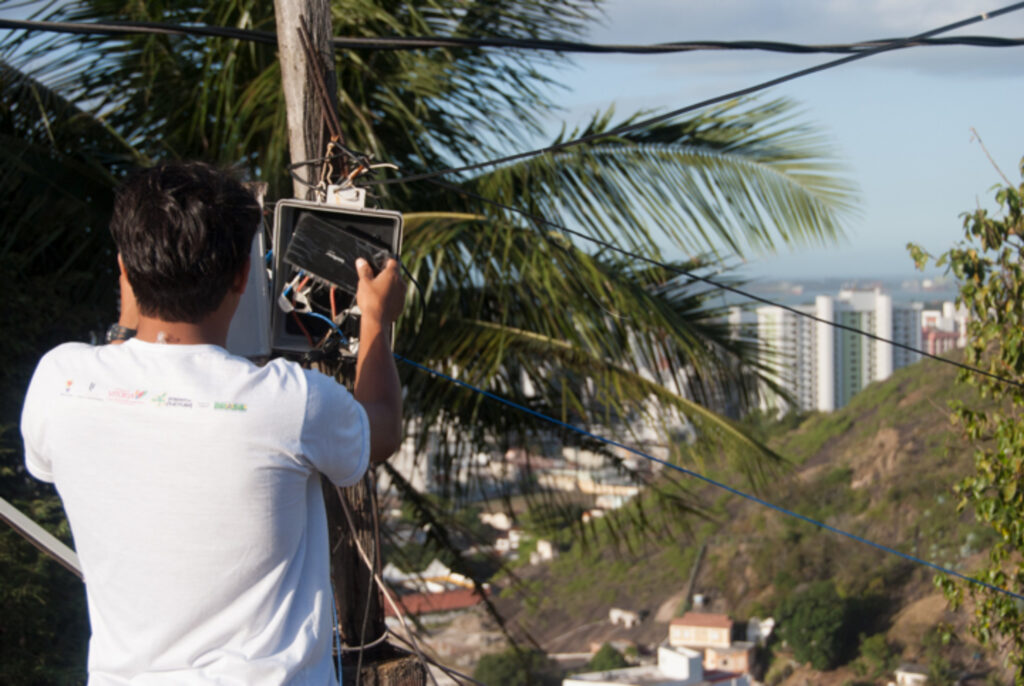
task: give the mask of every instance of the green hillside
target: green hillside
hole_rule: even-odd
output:
[[[799,670],[791,678],[816,683],[874,682],[862,667],[859,636],[884,635],[873,643],[888,644],[892,659],[934,664],[935,669],[982,671],[1000,661],[970,645],[963,627],[966,616],[948,613],[933,584],[933,571],[718,490],[694,486],[706,510],[704,518],[669,516],[654,498],[648,497],[642,505],[650,525],[645,532],[629,522],[629,510],[596,526],[597,541],[576,545],[548,566],[524,570],[520,587],[505,590],[502,608],[513,615],[512,625],[551,652],[583,650],[591,643],[622,637],[648,644],[665,639],[668,620],[685,610],[685,589],[700,547],[707,544],[693,590],[708,597],[710,610],[729,613],[736,620],[780,614],[783,604],[820,581],[831,581],[850,612],[841,660],[849,666],[827,676]],[[904,552],[965,572],[993,540],[967,513],[958,515],[950,487],[971,469],[971,449],[949,422],[948,401],[957,399],[977,405],[980,401],[955,383],[954,368],[926,360],[862,391],[849,406],[831,414],[811,414],[751,428],[791,464],[787,470],[757,491],[766,500]],[[610,606],[646,611],[643,625],[628,632],[605,621]],[[771,677],[778,683],[791,666],[788,652],[776,645]],[[934,627],[944,621],[952,627],[952,644],[937,648]],[[715,473],[716,477],[741,489],[748,487],[741,475]]]

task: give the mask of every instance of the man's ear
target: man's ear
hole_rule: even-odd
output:
[[[244,294],[247,286],[248,278],[251,265],[251,258],[247,257],[242,267],[236,275],[230,289],[232,293],[236,293],[240,296]]]

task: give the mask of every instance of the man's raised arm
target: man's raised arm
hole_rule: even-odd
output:
[[[391,258],[380,273],[375,277],[369,264],[360,258],[356,264],[359,280],[356,297],[361,314],[360,337],[355,376],[354,395],[367,412],[370,428],[370,457],[373,462],[384,461],[399,449],[401,442],[402,418],[402,405],[401,390],[396,366],[388,342],[388,331],[403,309],[405,298],[405,285],[401,278],[397,261]]]

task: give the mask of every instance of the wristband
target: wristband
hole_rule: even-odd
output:
[[[138,330],[128,328],[116,323],[109,326],[106,332],[105,339],[107,344],[117,341],[122,341],[127,340],[135,336]]]

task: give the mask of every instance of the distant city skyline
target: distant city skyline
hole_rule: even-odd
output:
[[[800,103],[800,121],[815,125],[832,145],[836,158],[860,189],[860,212],[846,221],[847,237],[837,245],[784,248],[775,256],[749,256],[739,275],[756,279],[824,277],[910,277],[916,272],[904,246],[911,240],[938,254],[962,238],[960,213],[978,206],[993,208],[990,187],[1002,181],[970,131],[976,129],[1000,168],[1015,183],[1020,183],[1019,162],[1024,152],[1024,129],[1018,122],[1024,107],[1024,84],[1019,67],[1024,59],[1024,48],[928,47],[883,54],[785,84],[766,92],[762,98],[789,97]],[[696,39],[759,39],[807,43],[849,41],[910,35],[998,7],[992,0],[866,0],[857,4],[838,0],[796,0],[768,5],[756,0],[679,1],[675,0],[610,0],[605,3],[607,22],[586,37],[591,41],[647,43]],[[563,119],[570,128],[614,103],[620,116],[643,108],[672,109],[831,59],[829,55],[783,55],[774,53],[726,51],[654,56],[588,55],[574,58],[579,68],[560,70],[552,76],[569,89],[553,94],[566,110],[550,126],[556,131]],[[1024,36],[1024,12],[1016,12],[948,34]]]

